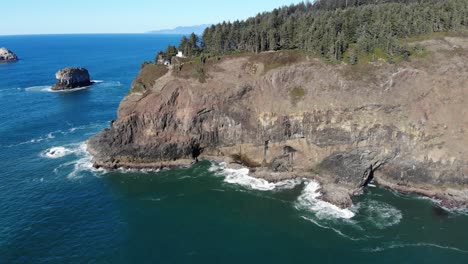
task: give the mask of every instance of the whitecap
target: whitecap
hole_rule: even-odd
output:
[[[87,147],[85,142],[84,142],[79,145],[79,147],[75,149],[75,152],[80,158],[74,162],[74,164],[73,171],[67,177],[71,179],[75,178],[79,178],[81,177],[83,172],[91,172],[95,174],[93,175],[96,175],[100,173],[106,172],[106,170],[101,168],[97,169],[93,166],[92,158],[91,154],[87,151]]]
[[[315,214],[316,217],[320,219],[351,219],[356,215],[349,209],[342,209],[337,206],[319,199],[322,195],[320,192],[320,183],[313,181],[309,181],[305,187],[302,193],[298,198],[295,204],[296,209],[309,211]]]
[[[303,180],[299,178],[294,178],[296,179],[289,179],[277,182],[276,184],[275,182],[275,188],[280,189],[293,189],[297,186],[301,184],[302,184]]]
[[[64,147],[53,147],[41,153],[41,156],[48,158],[55,159],[63,157],[73,153],[73,151]]]
[[[223,169],[222,168],[220,165],[219,165],[215,163],[212,163],[208,170],[208,171],[213,172],[217,172]]]
[[[275,184],[267,181],[263,179],[256,178],[249,176],[249,169],[246,168],[236,169],[225,168],[223,171],[225,177],[224,181],[228,183],[240,185],[248,188],[257,190],[266,191],[270,191],[275,189]]]
[[[250,189],[264,191],[271,191],[277,189],[289,189],[293,188],[301,183],[301,179],[291,179],[274,183],[275,182],[268,182],[267,180],[253,177],[249,175],[249,169],[247,168],[234,169],[226,167],[226,163],[221,163],[218,165],[212,165],[208,171],[215,172],[219,175],[224,176],[224,182],[228,183],[242,186]]]
[[[92,83],[102,83],[105,81],[101,80],[91,80]]]
[[[99,175],[101,173],[106,172],[103,168],[98,169],[94,168],[92,161],[92,156],[87,152],[86,147],[86,142],[77,144],[71,144],[64,147],[57,147],[54,149],[62,151],[60,152],[55,152],[54,155],[58,155],[58,153],[65,155],[73,155],[77,158],[75,160],[64,163],[60,165],[54,169],[54,173],[59,174],[64,173],[61,171],[66,171],[69,179],[76,179],[82,177],[84,172],[90,172],[95,175]],[[58,158],[57,156],[53,158]],[[53,148],[48,151],[53,149]]]

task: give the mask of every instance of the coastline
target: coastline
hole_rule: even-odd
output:
[[[249,175],[272,182],[301,177],[318,181],[321,185],[324,200],[343,208],[351,206],[353,197],[362,193],[363,187],[373,179],[382,186],[404,193],[414,193],[440,200],[442,205],[452,208],[468,206],[468,194],[464,191],[468,185],[466,153],[464,146],[468,140],[464,121],[458,113],[466,106],[461,99],[465,95],[466,67],[462,56],[454,52],[454,44],[468,49],[466,37],[437,39],[414,43],[426,46],[431,52],[428,57],[394,65],[385,63],[358,65],[329,65],[318,59],[288,51],[241,55],[209,60],[203,65],[204,80],[196,79],[191,75],[197,62],[187,60],[178,73],[162,65],[152,64],[144,66],[134,80],[130,91],[120,104],[117,119],[104,131],[88,140],[87,144],[94,157],[95,167],[141,169],[175,168],[189,166],[198,159],[206,159],[224,163],[236,167],[240,165],[250,168]],[[269,69],[270,63],[276,60],[288,62]],[[460,65],[447,72],[454,65]],[[356,79],[356,72],[362,74]]]
[[[208,161],[217,164],[225,164],[226,168],[234,170],[249,169],[248,175],[257,179],[261,179],[273,184],[295,179],[310,180],[317,182],[320,186],[319,190],[322,195],[317,198],[323,201],[329,203],[342,209],[351,208],[353,204],[352,200],[347,199],[348,194],[351,199],[361,195],[365,195],[365,189],[353,188],[332,183],[325,177],[314,174],[299,171],[295,172],[271,172],[266,169],[250,168],[237,163],[233,162],[231,158],[220,156],[202,156],[199,161]],[[468,200],[462,200],[449,191],[438,188],[434,188],[430,190],[417,187],[405,186],[391,183],[379,176],[375,176],[374,181],[379,187],[386,188],[404,194],[413,194],[428,198],[436,205],[447,210],[455,210],[468,208]],[[108,162],[100,162],[93,158],[93,167],[110,171],[126,170],[135,171],[188,168],[198,162],[191,159],[183,159],[172,161],[162,161],[145,163],[123,162],[116,163]],[[94,157],[96,153],[86,141],[86,151]]]

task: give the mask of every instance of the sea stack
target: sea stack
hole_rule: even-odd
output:
[[[0,48],[0,63],[5,62],[14,62],[18,61],[18,57],[11,51],[6,48]]]
[[[56,73],[57,82],[52,88],[52,90],[60,91],[64,90],[68,90],[78,88],[80,88],[92,85],[92,83],[90,80],[90,76],[88,70],[84,68],[78,68],[70,67],[61,70]]]

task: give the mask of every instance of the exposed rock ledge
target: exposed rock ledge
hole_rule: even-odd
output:
[[[77,68],[69,67],[71,68],[66,68],[59,71],[56,74],[57,83],[52,87],[52,90],[67,90],[85,87],[92,85],[92,84],[88,70],[84,68]]]
[[[318,60],[296,57],[289,51],[227,58],[205,65],[206,81],[202,83],[193,79],[193,65],[187,63],[177,75],[171,71],[162,76],[155,76],[153,67],[144,68],[133,85],[140,87],[124,99],[119,107],[118,118],[109,128],[88,141],[88,148],[93,155],[96,166],[111,168],[147,168],[188,165],[196,158],[222,160],[252,168],[252,175],[274,181],[294,177],[314,178],[322,183],[323,199],[342,207],[350,206],[352,196],[362,192],[362,187],[375,177],[376,181],[384,186],[401,191],[417,193],[439,199],[449,206],[468,206],[468,137],[466,133],[468,126],[467,92],[468,86],[468,41],[463,38],[447,38],[419,43],[428,47],[430,53],[426,58],[390,65],[383,62],[355,66],[327,64]],[[270,61],[286,61],[283,67],[271,69]]]
[[[18,61],[18,58],[16,54],[15,54],[11,51],[5,48],[0,48],[0,63],[5,62],[14,62]]]

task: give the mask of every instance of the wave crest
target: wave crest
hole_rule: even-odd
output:
[[[309,211],[315,214],[316,217],[320,219],[337,219],[335,218],[350,219],[356,215],[349,209],[342,209],[337,206],[321,200],[318,198],[322,195],[320,192],[320,183],[313,181],[309,181],[305,187],[302,193],[298,198],[295,205],[296,209]]]
[[[301,179],[292,179],[276,182],[268,182],[267,180],[253,177],[249,175],[250,170],[246,168],[236,169],[228,168],[225,162],[218,165],[211,164],[213,165],[209,169],[209,171],[214,172],[218,175],[225,177],[224,182],[228,183],[242,186],[250,189],[262,191],[269,191],[285,189],[291,189],[295,187],[301,183]]]

